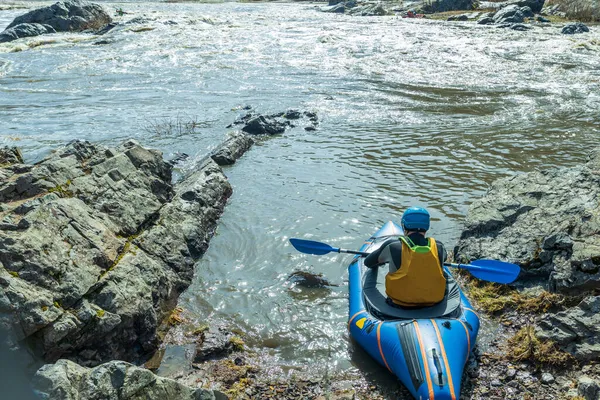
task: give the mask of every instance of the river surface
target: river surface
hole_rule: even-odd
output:
[[[511,174],[560,166],[574,166],[585,161],[587,152],[598,144],[600,129],[600,27],[588,34],[573,36],[560,35],[560,25],[517,32],[464,23],[404,19],[396,17],[355,17],[317,12],[314,4],[196,4],[147,2],[103,3],[112,14],[119,8],[127,12],[118,22],[145,15],[149,21],[117,29],[102,38],[81,34],[57,34],[0,44],[0,145],[20,146],[28,162],[38,161],[54,148],[76,138],[113,145],[129,137],[162,151],[168,159],[185,152],[191,157],[180,166],[182,174],[223,141],[230,125],[248,104],[263,115],[293,109],[317,112],[320,122],[316,131],[304,131],[303,125],[260,143],[225,171],[235,190],[205,257],[198,263],[194,282],[178,302],[187,313],[202,321],[217,321],[244,331],[249,346],[265,349],[281,366],[315,365],[345,371],[360,368],[364,358],[346,334],[347,309],[347,257],[339,254],[318,257],[299,254],[287,243],[290,236],[316,240],[354,250],[385,221],[398,219],[405,208],[412,205],[427,206],[433,217],[431,233],[452,249],[460,234],[461,225],[470,203],[483,194],[494,180]],[[322,274],[338,286],[326,289],[302,289],[287,282],[288,275],[295,270],[307,270]],[[26,9],[0,10],[0,30]],[[484,325],[482,340],[494,334]],[[28,3],[27,8],[51,3]],[[193,129],[180,127],[193,121]]]

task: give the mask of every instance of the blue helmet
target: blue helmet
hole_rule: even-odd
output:
[[[427,231],[430,226],[430,215],[427,210],[421,207],[409,207],[403,214],[402,218],[401,223],[404,228],[408,230]]]

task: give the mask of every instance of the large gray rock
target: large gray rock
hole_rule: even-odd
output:
[[[514,5],[518,7],[528,7],[535,13],[539,13],[542,9],[546,0],[510,0],[498,4],[499,7],[503,8],[507,6]]]
[[[164,161],[160,152],[146,149],[133,141],[128,141],[114,149],[85,142],[73,142],[34,165],[13,164],[0,169],[3,178],[0,182],[0,283],[0,295],[0,323],[11,326],[18,340],[30,342],[40,357],[51,362],[61,358],[71,358],[86,365],[94,365],[112,359],[139,360],[155,350],[158,343],[156,327],[167,315],[178,296],[190,283],[195,262],[204,252],[232,189],[219,167],[210,159],[174,188],[171,184],[172,165]]]
[[[349,9],[348,13],[351,15],[362,16],[382,16],[388,14],[387,10],[384,8],[382,3],[377,3],[373,4],[367,4],[359,6]]]
[[[600,151],[595,151],[587,164],[571,168],[563,168],[517,175],[494,182],[486,196],[472,203],[467,216],[465,227],[455,251],[456,259],[469,260],[485,258],[505,260],[522,265],[522,274],[543,279],[550,277],[550,288],[565,293],[576,293],[600,287],[600,183]]]
[[[18,148],[5,146],[4,148],[0,148],[0,167],[19,163],[23,163],[23,157],[21,152]]]
[[[217,164],[221,166],[234,164],[237,159],[242,155],[254,144],[254,140],[250,136],[240,132],[236,132],[231,134],[221,146],[212,153],[211,157]]]
[[[583,376],[579,377],[578,382],[578,388],[577,386],[578,395],[582,397],[586,400],[598,400],[600,397],[600,384],[596,381],[587,376]]]
[[[494,23],[498,24],[511,23],[522,23],[524,20],[524,16],[520,8],[516,5],[510,5],[503,8],[496,13],[493,17]]]
[[[543,316],[536,330],[536,335],[541,339],[554,341],[564,350],[570,353],[581,361],[600,360],[600,342],[597,341],[600,336],[600,296],[592,296],[585,299],[578,305],[571,309],[554,314],[550,314]]]
[[[114,361],[89,369],[67,360],[60,360],[53,364],[44,365],[34,376],[33,383],[41,398],[56,400],[139,400],[157,399],[164,400],[213,400],[227,398],[224,394],[211,390],[191,388],[170,379],[157,376],[150,371],[122,361]]]
[[[7,29],[0,33],[0,43],[9,42],[20,38],[29,37],[52,33],[56,33],[55,29],[52,26],[43,24],[35,23],[21,23],[11,28]]]
[[[431,13],[444,12],[458,10],[474,10],[476,3],[472,0],[427,0],[422,3],[421,8],[423,12],[427,13]]]
[[[36,9],[16,18],[8,25],[7,30],[20,24],[35,24],[50,25],[56,32],[73,31],[81,31],[89,29],[99,29],[113,21],[105,9],[100,5],[80,0],[69,0],[58,2],[50,6]]]

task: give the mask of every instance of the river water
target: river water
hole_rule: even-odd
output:
[[[346,268],[349,258],[342,255],[308,256],[297,253],[286,241],[291,237],[307,238],[354,250],[385,221],[396,220],[408,205],[427,206],[433,217],[431,233],[451,249],[460,235],[462,221],[471,202],[482,195],[494,180],[511,174],[559,166],[574,166],[584,161],[589,150],[597,145],[600,128],[600,28],[579,36],[561,35],[559,26],[517,32],[463,23],[404,19],[396,17],[357,17],[319,13],[311,3],[246,4],[242,3],[204,4],[144,2],[102,3],[112,12],[121,7],[126,13],[119,22],[144,15],[149,21],[96,37],[83,34],[58,34],[0,44],[0,145],[21,146],[27,162],[38,161],[53,148],[77,138],[113,145],[129,137],[163,151],[168,159],[183,151],[191,156],[181,167],[183,173],[224,139],[230,125],[248,104],[263,115],[291,109],[317,112],[320,122],[316,132],[305,131],[302,126],[260,143],[225,172],[235,190],[208,251],[197,267],[196,278],[178,304],[198,320],[217,321],[244,331],[248,345],[266,350],[282,366],[320,365],[344,371],[359,367],[363,359],[346,334],[347,306]],[[286,279],[294,270],[307,270],[322,274],[338,286],[323,290],[292,287]],[[0,10],[0,30],[26,9]],[[178,129],[178,123],[194,121],[195,129]],[[51,3],[27,2],[27,8]],[[93,45],[102,38],[107,44]]]

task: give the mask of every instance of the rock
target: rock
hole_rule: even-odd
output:
[[[542,373],[541,380],[542,383],[545,384],[550,384],[554,382],[554,377],[552,374],[545,372],[546,373]]]
[[[349,12],[350,15],[367,16],[381,16],[389,14],[380,2],[375,4],[367,4],[362,6],[358,6],[350,9]]]
[[[540,12],[544,6],[545,0],[510,0],[499,4],[501,8],[514,5],[520,8],[523,7],[528,7],[535,13]]]
[[[494,22],[498,24],[509,23],[522,23],[524,20],[524,16],[520,9],[517,5],[510,5],[503,8],[496,13],[493,18]]]
[[[526,31],[532,29],[532,27],[524,24],[512,24],[508,27],[512,30],[521,31]]]
[[[600,396],[600,385],[594,380],[587,376],[581,376],[578,380],[578,384],[577,391],[579,396],[581,396],[587,400],[598,400]]]
[[[209,160],[175,187],[171,184],[172,165],[164,161],[160,152],[143,148],[134,141],[128,141],[113,149],[83,141],[74,141],[27,169],[17,164],[0,169],[0,173],[7,173],[11,179],[0,181],[0,200],[3,212],[0,222],[0,281],[4,282],[0,297],[1,322],[11,326],[18,340],[30,342],[40,358],[51,362],[67,357],[86,365],[95,365],[111,359],[140,360],[155,351],[158,343],[156,327],[168,314],[177,297],[191,282],[194,264],[206,249],[232,189],[219,167]]]
[[[422,6],[422,11],[425,13],[434,13],[451,11],[460,10],[473,10],[475,3],[473,0],[432,0],[423,2]]]
[[[461,14],[459,15],[455,15],[448,17],[447,21],[467,21],[469,18],[467,14]]]
[[[284,132],[286,128],[286,125],[272,118],[267,117],[263,116],[259,116],[249,120],[246,125],[241,130],[247,133],[253,135],[270,134],[268,135],[280,134]]]
[[[0,33],[0,43],[9,42],[20,38],[29,37],[52,33],[56,33],[53,27],[49,25],[36,23],[22,23],[7,29]]]
[[[0,148],[0,167],[20,163],[24,163],[22,154],[20,150],[16,147],[11,147],[5,146],[4,148]]]
[[[539,15],[535,17],[535,20],[538,22],[545,23],[549,23],[552,22],[548,19],[540,15]]]
[[[221,166],[234,164],[236,160],[242,156],[254,143],[254,141],[250,136],[240,132],[231,134],[229,138],[210,156],[217,164]]]
[[[548,281],[552,290],[567,293],[580,294],[584,291],[600,287],[600,229],[600,205],[597,200],[600,196],[600,151],[596,151],[586,164],[571,168],[562,168],[517,175],[494,182],[485,197],[472,203],[467,216],[465,228],[455,249],[455,259],[462,261],[488,258],[512,262],[522,265],[522,275]]]
[[[113,361],[96,367],[92,369],[83,367],[67,360],[59,360],[54,364],[48,364],[39,369],[33,380],[33,385],[42,398],[48,398],[54,400],[101,399],[112,400],[124,399],[133,400],[154,399],[169,400],[214,400],[222,397],[222,393],[215,391],[199,388],[190,388],[170,379],[156,376],[150,371],[122,361]]]
[[[320,7],[319,10],[323,12],[334,13],[341,13],[341,14],[345,13],[346,9],[344,2],[340,2],[334,5]]]
[[[57,32],[82,31],[90,29],[94,30],[99,29],[112,22],[112,19],[105,9],[100,5],[80,0],[69,0],[58,2],[50,6],[36,9],[16,18],[8,25],[7,29],[14,27],[20,24],[36,24],[49,25]]]
[[[295,271],[288,277],[288,281],[296,285],[309,288],[317,288],[334,286],[338,286],[340,285],[330,283],[327,279],[323,277],[323,274],[316,274],[305,271]]]
[[[580,22],[576,22],[578,23],[573,23],[565,25],[562,29],[561,32],[563,34],[571,34],[584,33],[589,32],[589,28],[584,24]]]
[[[318,118],[316,114],[312,112],[305,111],[301,113],[297,110],[287,110],[289,111],[268,115],[262,115],[249,112],[235,120],[233,124],[229,125],[228,128],[230,128],[234,125],[244,124],[242,131],[252,135],[272,135],[284,133],[287,128],[290,128],[296,126],[290,121],[295,121],[305,117],[309,119],[313,127],[318,124]]]
[[[522,13],[525,18],[533,18],[535,14],[529,6],[525,6],[520,8],[521,13]]]
[[[220,327],[210,326],[208,331],[202,333],[202,339],[198,342],[194,358],[194,362],[197,363],[203,362],[207,360],[226,356],[235,350],[235,346],[232,340],[235,334],[224,328]]]
[[[568,310],[553,314],[552,313],[544,315],[541,319],[536,330],[536,336],[543,340],[551,340],[555,342],[565,351],[570,353],[579,360],[584,361],[596,360],[600,359],[600,344],[596,342],[600,334],[600,296],[591,296],[586,298],[577,306]]]
[[[482,16],[477,22],[477,24],[484,25],[493,24],[494,22],[494,21],[493,17],[487,16]]]

